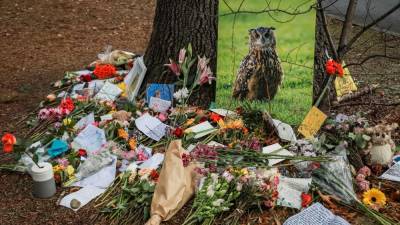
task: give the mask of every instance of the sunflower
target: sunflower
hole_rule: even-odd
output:
[[[363,203],[370,206],[384,206],[386,203],[386,198],[385,194],[378,189],[374,188],[371,189],[363,193]]]

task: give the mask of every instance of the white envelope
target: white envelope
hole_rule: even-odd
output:
[[[151,138],[156,141],[158,141],[165,135],[166,131],[167,125],[163,123],[155,117],[151,116],[148,113],[144,114],[135,120],[135,124],[137,128],[147,136]]]
[[[287,141],[293,143],[297,141],[296,135],[295,134],[292,128],[289,124],[287,124],[275,119],[273,119],[274,126],[276,127],[278,131],[278,135],[282,140]]]
[[[105,82],[104,86],[101,88],[99,92],[95,95],[95,99],[105,100],[109,100],[114,101],[122,92],[122,90],[116,85],[109,82]]]
[[[166,112],[171,106],[172,105],[171,101],[164,100],[160,98],[154,97],[150,97],[149,108],[150,108],[157,112]]]

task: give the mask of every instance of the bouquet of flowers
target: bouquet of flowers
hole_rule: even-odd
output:
[[[238,198],[240,194],[240,189],[236,182],[234,182],[234,177],[222,177],[215,173],[210,173],[205,179],[198,192],[194,201],[191,212],[186,219],[183,225],[196,224],[200,223],[205,225],[213,224],[214,221],[217,215],[225,211],[227,211],[234,205],[234,200]]]
[[[150,208],[155,186],[158,180],[159,172],[153,169],[140,169],[137,173],[136,168],[123,173],[118,177],[119,181],[114,183],[99,199],[103,201],[98,206],[104,207],[101,211],[106,217],[111,224],[144,224],[150,216]]]

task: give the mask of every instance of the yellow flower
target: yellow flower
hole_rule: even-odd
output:
[[[195,121],[195,120],[196,119],[192,118],[188,120],[187,120],[185,125],[188,126],[192,125]]]
[[[128,144],[131,150],[135,150],[137,146],[137,142],[135,138],[131,138],[130,140],[129,138]]]
[[[56,173],[63,170],[61,166],[60,165],[56,165],[54,166],[53,167],[53,172]]]
[[[363,193],[363,203],[370,206],[384,206],[386,203],[386,198],[385,194],[378,189],[374,188],[371,189]]]
[[[126,89],[126,85],[125,82],[120,82],[117,86],[122,90],[121,97],[127,97]]]
[[[65,118],[63,121],[63,125],[65,126],[69,126],[72,122],[72,119],[70,118]]]
[[[226,129],[227,127],[226,126],[226,122],[225,124],[224,120],[220,120],[217,122],[221,130],[222,129]]]
[[[123,139],[128,140],[129,135],[128,134],[124,129],[120,128],[119,130],[118,128],[118,137]]]
[[[66,169],[66,170],[68,177],[72,177],[74,175],[75,171],[74,167],[70,165],[68,165]]]
[[[243,175],[248,175],[249,173],[247,168],[244,168],[240,170],[240,174]]]
[[[244,126],[244,124],[242,120],[240,119],[236,120],[235,120],[231,122],[231,125],[232,129],[242,129]]]

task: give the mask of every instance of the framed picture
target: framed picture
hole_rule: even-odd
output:
[[[143,60],[143,56],[136,58],[133,67],[125,78],[124,81],[126,85],[126,89],[128,98],[128,100],[132,102],[136,100],[135,99],[138,93],[142,83],[147,70]]]

